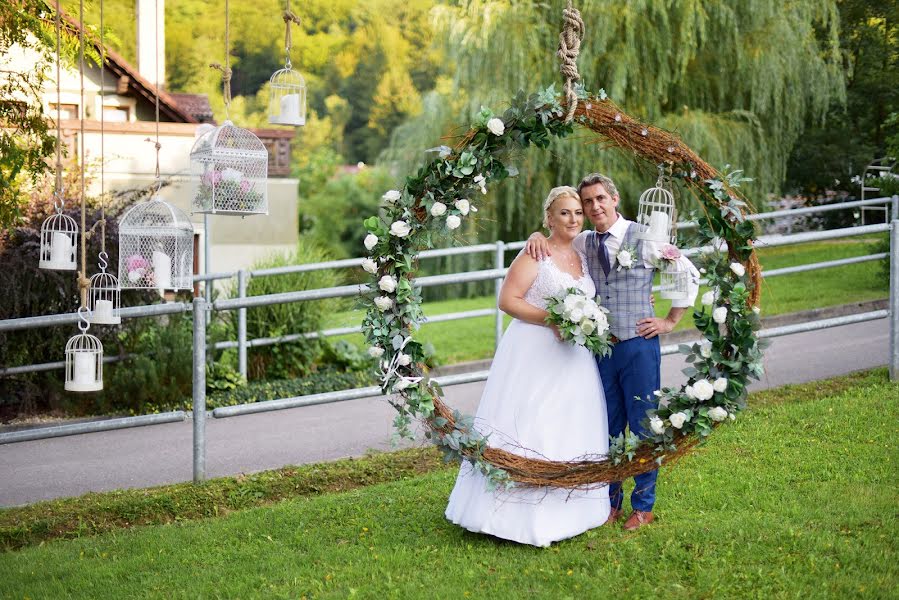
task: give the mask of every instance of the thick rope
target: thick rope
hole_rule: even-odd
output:
[[[579,52],[580,44],[584,34],[584,24],[578,10],[572,7],[572,1],[568,0],[567,8],[563,10],[563,14],[565,23],[559,37],[560,41],[557,54],[561,61],[560,70],[565,80],[564,89],[568,110],[565,120],[566,124],[573,120],[577,104],[577,95],[575,89],[575,83],[581,80],[576,63]]]
[[[56,40],[56,77],[57,99],[57,117],[56,121],[57,129],[56,158],[56,180],[55,185],[56,201],[55,203],[57,210],[61,212],[64,202],[62,190],[62,170],[63,168],[61,160],[61,51],[60,47],[61,29],[61,8],[58,0],[56,6],[55,24]]]
[[[156,153],[155,170],[155,178],[157,186],[157,194],[160,187],[160,153],[161,145],[159,139],[159,126],[160,122],[159,111],[159,89],[162,82],[159,81],[159,54],[158,50],[159,34],[159,27],[158,18],[159,14],[158,7],[158,0],[155,0],[156,7],[154,13],[154,38],[156,59],[154,63],[156,84],[155,89],[155,146]]]
[[[84,93],[84,0],[79,0],[79,47],[80,105],[80,179],[81,205],[81,270],[78,276],[78,280],[81,297],[81,306],[86,308],[88,304],[88,291],[90,283],[86,275],[86,243],[88,234],[86,226],[85,164],[84,121],[85,116]]]
[[[100,198],[101,255],[106,253],[105,239],[106,235],[105,202],[105,88],[105,70],[104,1],[100,0],[100,41],[101,51],[100,74],[100,81],[101,109],[100,113],[101,137],[100,143],[101,151],[101,170],[100,177],[101,181]]]
[[[208,67],[218,70],[222,73],[223,89],[223,98],[225,106],[226,116],[229,116],[229,111],[231,100],[231,88],[230,84],[232,75],[232,71],[230,67],[230,59],[229,55],[230,51],[229,36],[229,0],[225,0],[225,61],[224,66],[220,63],[210,63]]]
[[[299,26],[301,22],[300,18],[290,10],[289,0],[286,0],[286,7],[282,14],[282,18],[285,24],[285,40],[286,62],[287,69],[291,67],[290,53],[292,46],[291,22]]]

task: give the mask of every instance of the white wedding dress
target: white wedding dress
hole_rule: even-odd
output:
[[[605,398],[593,354],[587,349],[558,341],[549,328],[516,320],[509,325],[496,352],[475,419],[475,429],[489,437],[489,445],[529,457],[556,460],[572,460],[608,452],[608,430]],[[583,491],[544,487],[516,487],[488,491],[486,478],[467,462],[463,462],[445,513],[450,521],[467,529],[534,546],[547,546],[553,542],[572,537],[605,523],[610,511],[607,487]],[[525,296],[527,303],[546,309],[546,298],[568,287],[578,287],[592,298],[596,288],[588,273],[586,261],[581,255],[583,277],[578,280],[560,269],[548,257],[539,264],[537,277]]]

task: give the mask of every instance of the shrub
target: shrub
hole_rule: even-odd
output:
[[[258,402],[269,400],[307,395],[375,385],[376,381],[372,372],[352,371],[344,371],[331,367],[327,367],[304,378],[251,382],[245,386],[212,394],[207,397],[207,408],[212,408]]]
[[[338,299],[321,300],[290,303],[251,308],[247,310],[247,337],[251,339],[317,331],[321,329],[325,317],[342,309],[347,303]],[[307,375],[313,371],[321,352],[321,343],[313,339],[248,349],[248,369],[250,379],[288,379]],[[253,296],[329,287],[340,285],[341,279],[334,271],[312,271],[308,272],[252,278],[247,287],[247,296]],[[254,269],[270,268],[303,263],[322,262],[331,258],[315,244],[301,240],[293,252],[274,255],[253,265]],[[231,311],[232,326],[236,332],[237,311]]]

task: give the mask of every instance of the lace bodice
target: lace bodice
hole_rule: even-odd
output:
[[[594,282],[589,274],[586,258],[584,254],[578,253],[581,261],[582,276],[579,280],[558,267],[551,258],[547,257],[540,261],[538,268],[538,274],[535,280],[524,296],[525,301],[534,306],[546,310],[546,298],[557,294],[560,290],[572,287],[576,287],[583,291],[589,298],[593,298],[596,294]]]

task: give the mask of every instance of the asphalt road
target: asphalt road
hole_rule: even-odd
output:
[[[0,506],[14,506],[41,500],[123,488],[146,487],[192,480],[192,424],[189,420],[177,423],[0,445]],[[370,450],[391,450],[393,409],[381,397],[207,421],[207,477],[211,478],[366,454]],[[888,320],[881,320],[776,338],[766,354],[766,376],[750,388],[755,390],[820,379],[888,364]],[[484,383],[480,382],[445,388],[449,404],[465,412],[475,411]],[[673,385],[681,381],[682,358],[675,355],[663,357],[662,385]]]

